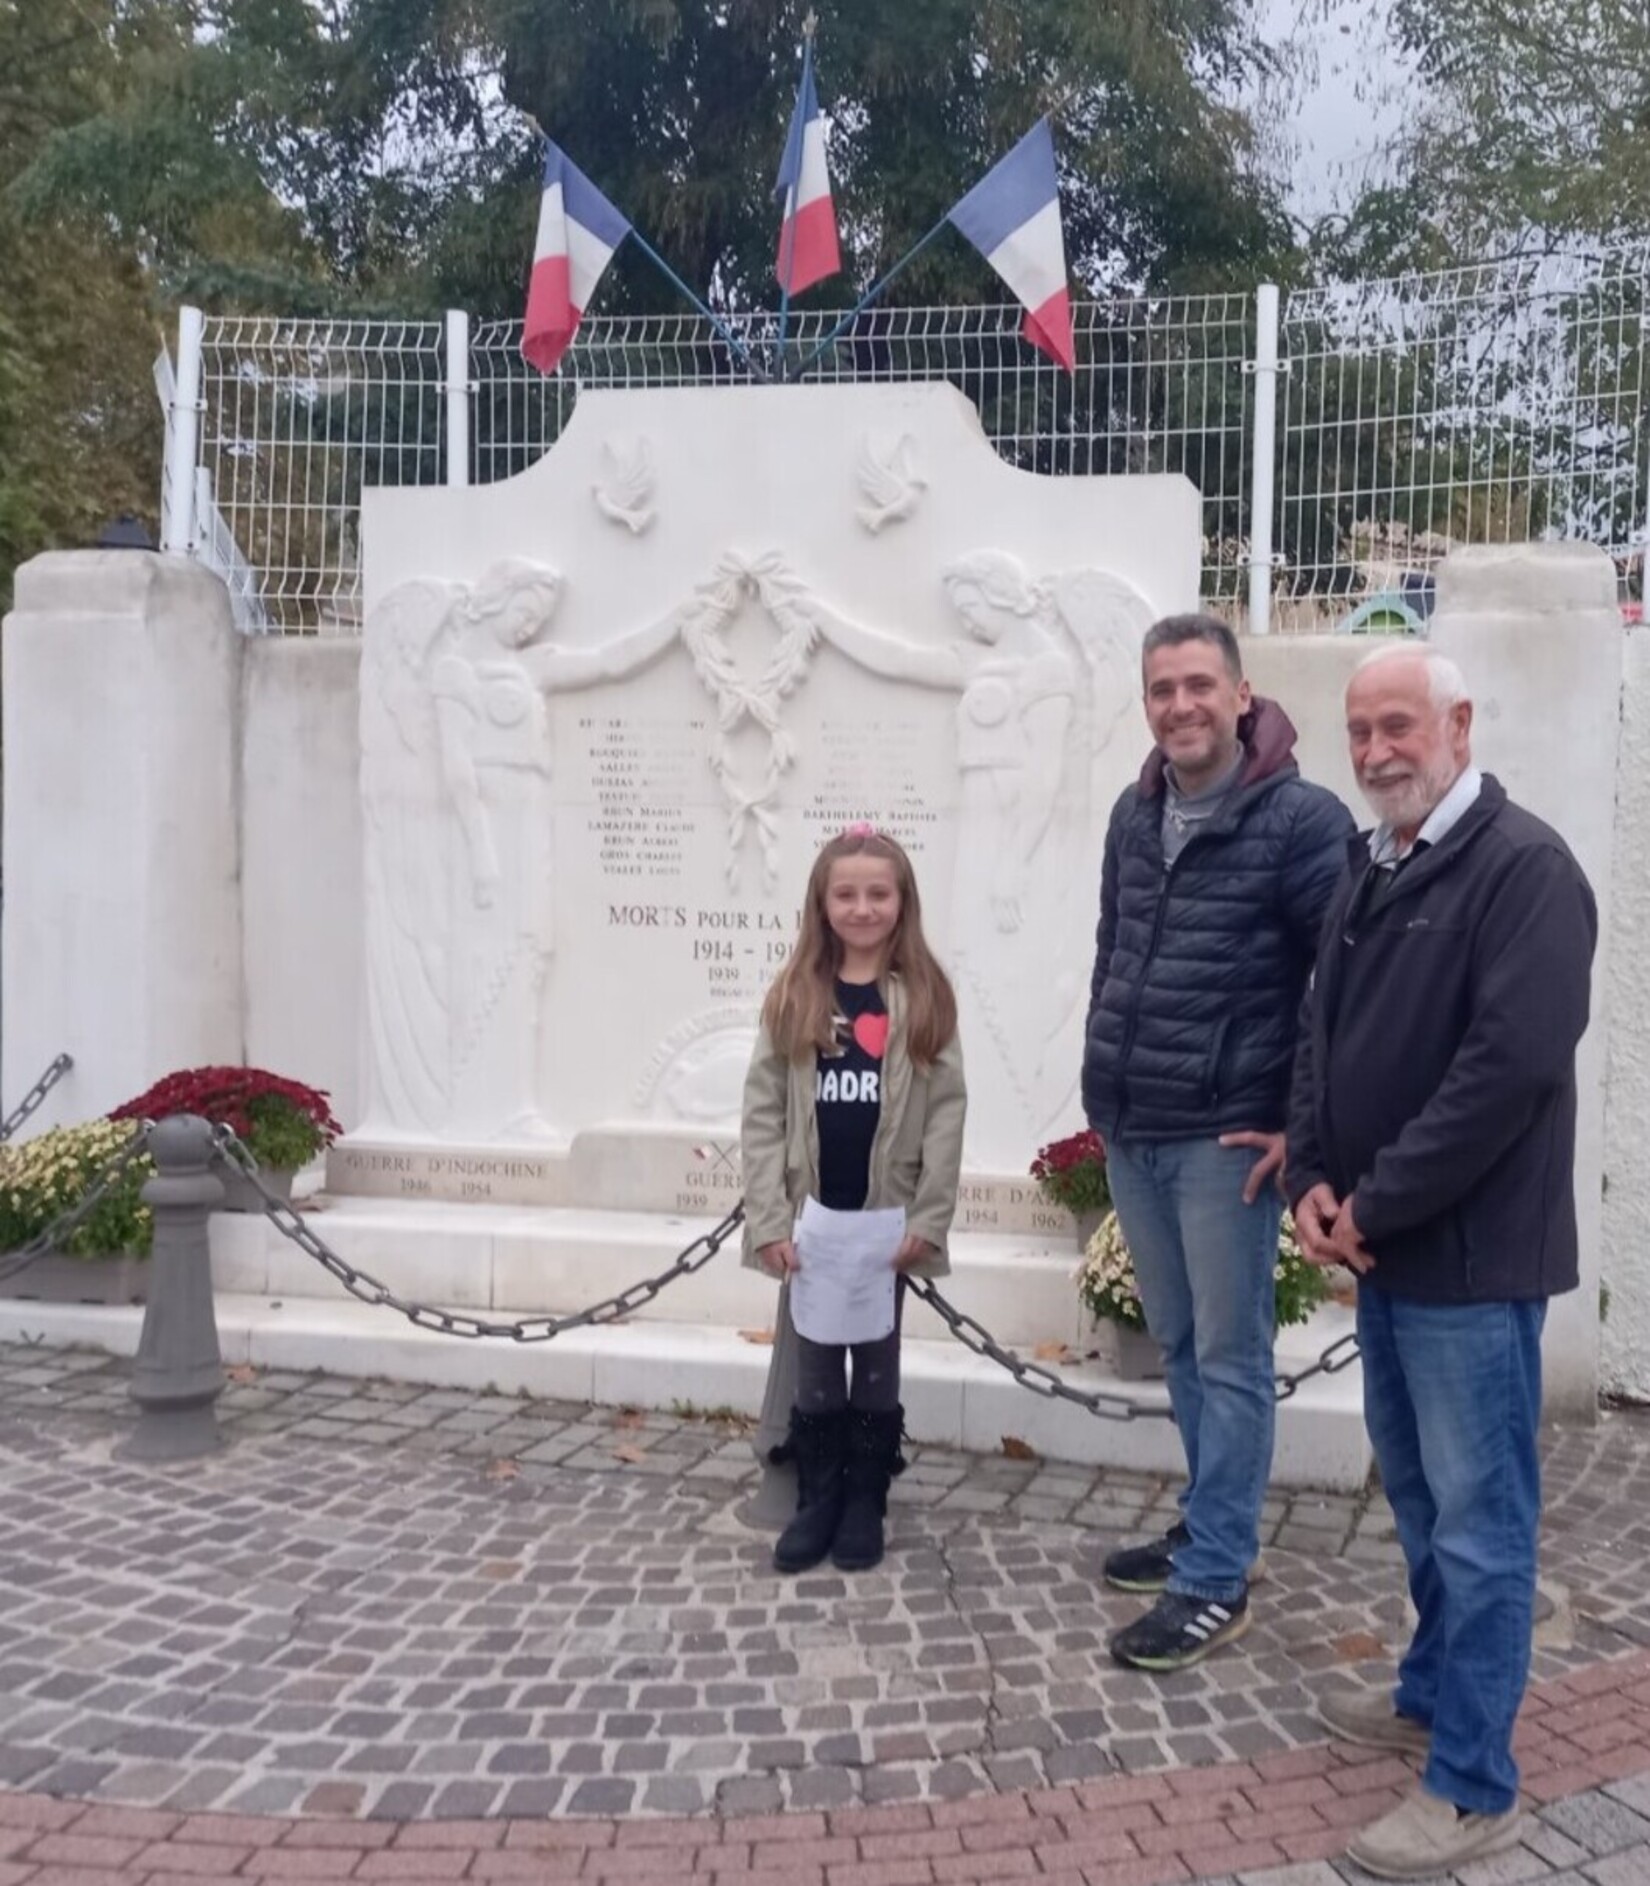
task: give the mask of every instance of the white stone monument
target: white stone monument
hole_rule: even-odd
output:
[[[1001,461],[962,395],[943,385],[588,393],[555,450],[525,475],[493,488],[369,491],[364,508],[366,615],[360,707],[365,907],[365,1117],[332,1157],[330,1185],[341,1192],[678,1211],[706,1203],[705,1136],[731,1141],[762,993],[787,953],[807,872],[820,842],[848,823],[868,819],[912,851],[930,937],[958,985],[970,1088],[966,1225],[1028,1228],[1027,1164],[1041,1140],[1081,1125],[1077,1092],[1105,820],[1143,754],[1138,708],[1139,640],[1155,616],[1197,604],[1199,501],[1184,478],[1035,478]]]

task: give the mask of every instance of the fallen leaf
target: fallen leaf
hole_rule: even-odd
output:
[[[1367,1632],[1351,1632],[1332,1640],[1331,1648],[1338,1661],[1348,1663],[1370,1661],[1383,1655],[1385,1647],[1381,1640]]]
[[[1039,1459],[1035,1449],[1021,1438],[1010,1435],[1001,1436],[1001,1453],[1011,1460],[1033,1461]]]
[[[501,1560],[485,1562],[480,1568],[480,1577],[495,1581],[512,1581],[520,1575],[522,1569],[520,1561]]]
[[[739,1330],[738,1334],[741,1340],[759,1346],[771,1346],[774,1341],[774,1332],[770,1330]]]
[[[520,1470],[519,1463],[513,1459],[499,1458],[489,1462],[484,1471],[484,1477],[493,1481],[508,1481],[518,1477]]]
[[[622,1407],[617,1412],[614,1422],[615,1427],[623,1429],[635,1429],[643,1426],[646,1418],[642,1409],[631,1407]]]
[[[645,1450],[632,1444],[624,1444],[613,1450],[615,1459],[631,1464],[639,1462],[646,1458]]]
[[[256,1380],[256,1369],[251,1364],[242,1364],[229,1367],[225,1370],[226,1381],[238,1384],[249,1384]]]
[[[1069,1363],[1077,1359],[1067,1343],[1059,1341],[1046,1341],[1035,1346],[1033,1353],[1034,1359],[1041,1362]]]

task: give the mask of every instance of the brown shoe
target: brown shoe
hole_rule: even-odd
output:
[[[1335,1690],[1318,1697],[1316,1704],[1317,1717],[1338,1739],[1361,1746],[1390,1750],[1425,1758],[1429,1752],[1431,1740],[1430,1726],[1395,1712],[1389,1691],[1349,1691]]]
[[[1461,1813],[1454,1804],[1419,1787],[1399,1806],[1358,1834],[1348,1845],[1347,1857],[1378,1878],[1399,1881],[1426,1879],[1452,1872],[1472,1861],[1505,1851],[1517,1842],[1521,1831],[1521,1810],[1516,1806],[1500,1814]]]

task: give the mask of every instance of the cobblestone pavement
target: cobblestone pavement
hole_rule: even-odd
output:
[[[1167,1524],[1173,1488],[1154,1478],[920,1449],[895,1490],[890,1557],[875,1574],[780,1580],[734,1510],[755,1483],[749,1438],[736,1420],[631,1414],[381,1383],[239,1371],[219,1407],[231,1445],[212,1462],[164,1471],[120,1462],[114,1446],[131,1425],[124,1365],[95,1355],[0,1346],[0,1464],[7,1524],[0,1541],[0,1787],[0,1886],[191,1877],[717,1877],[853,1886],[1031,1877],[1127,1886],[1202,1878],[1319,1886],[1356,1875],[1329,1857],[1410,1778],[1402,1763],[1325,1744],[1311,1705],[1327,1687],[1376,1681],[1405,1632],[1398,1553],[1380,1500],[1281,1495],[1267,1510],[1267,1575],[1244,1646],[1167,1680],[1116,1669],[1104,1636],[1138,1607],[1098,1585],[1098,1560],[1117,1539]],[[1461,1876],[1479,1886],[1539,1879],[1650,1886],[1650,1624],[1650,1415],[1625,1412],[1547,1438],[1546,1594],[1521,1758],[1536,1818],[1517,1852]]]

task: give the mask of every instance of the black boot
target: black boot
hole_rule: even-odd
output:
[[[807,1414],[793,1407],[786,1449],[796,1462],[798,1481],[798,1505],[796,1514],[781,1533],[774,1550],[774,1567],[782,1573],[798,1573],[822,1562],[831,1550],[843,1509],[848,1410],[835,1410],[820,1414]]]
[[[833,1565],[844,1571],[868,1570],[880,1562],[884,1553],[884,1519],[890,1479],[905,1466],[899,1451],[903,1425],[902,1407],[883,1412],[850,1409],[844,1508],[832,1552]]]

